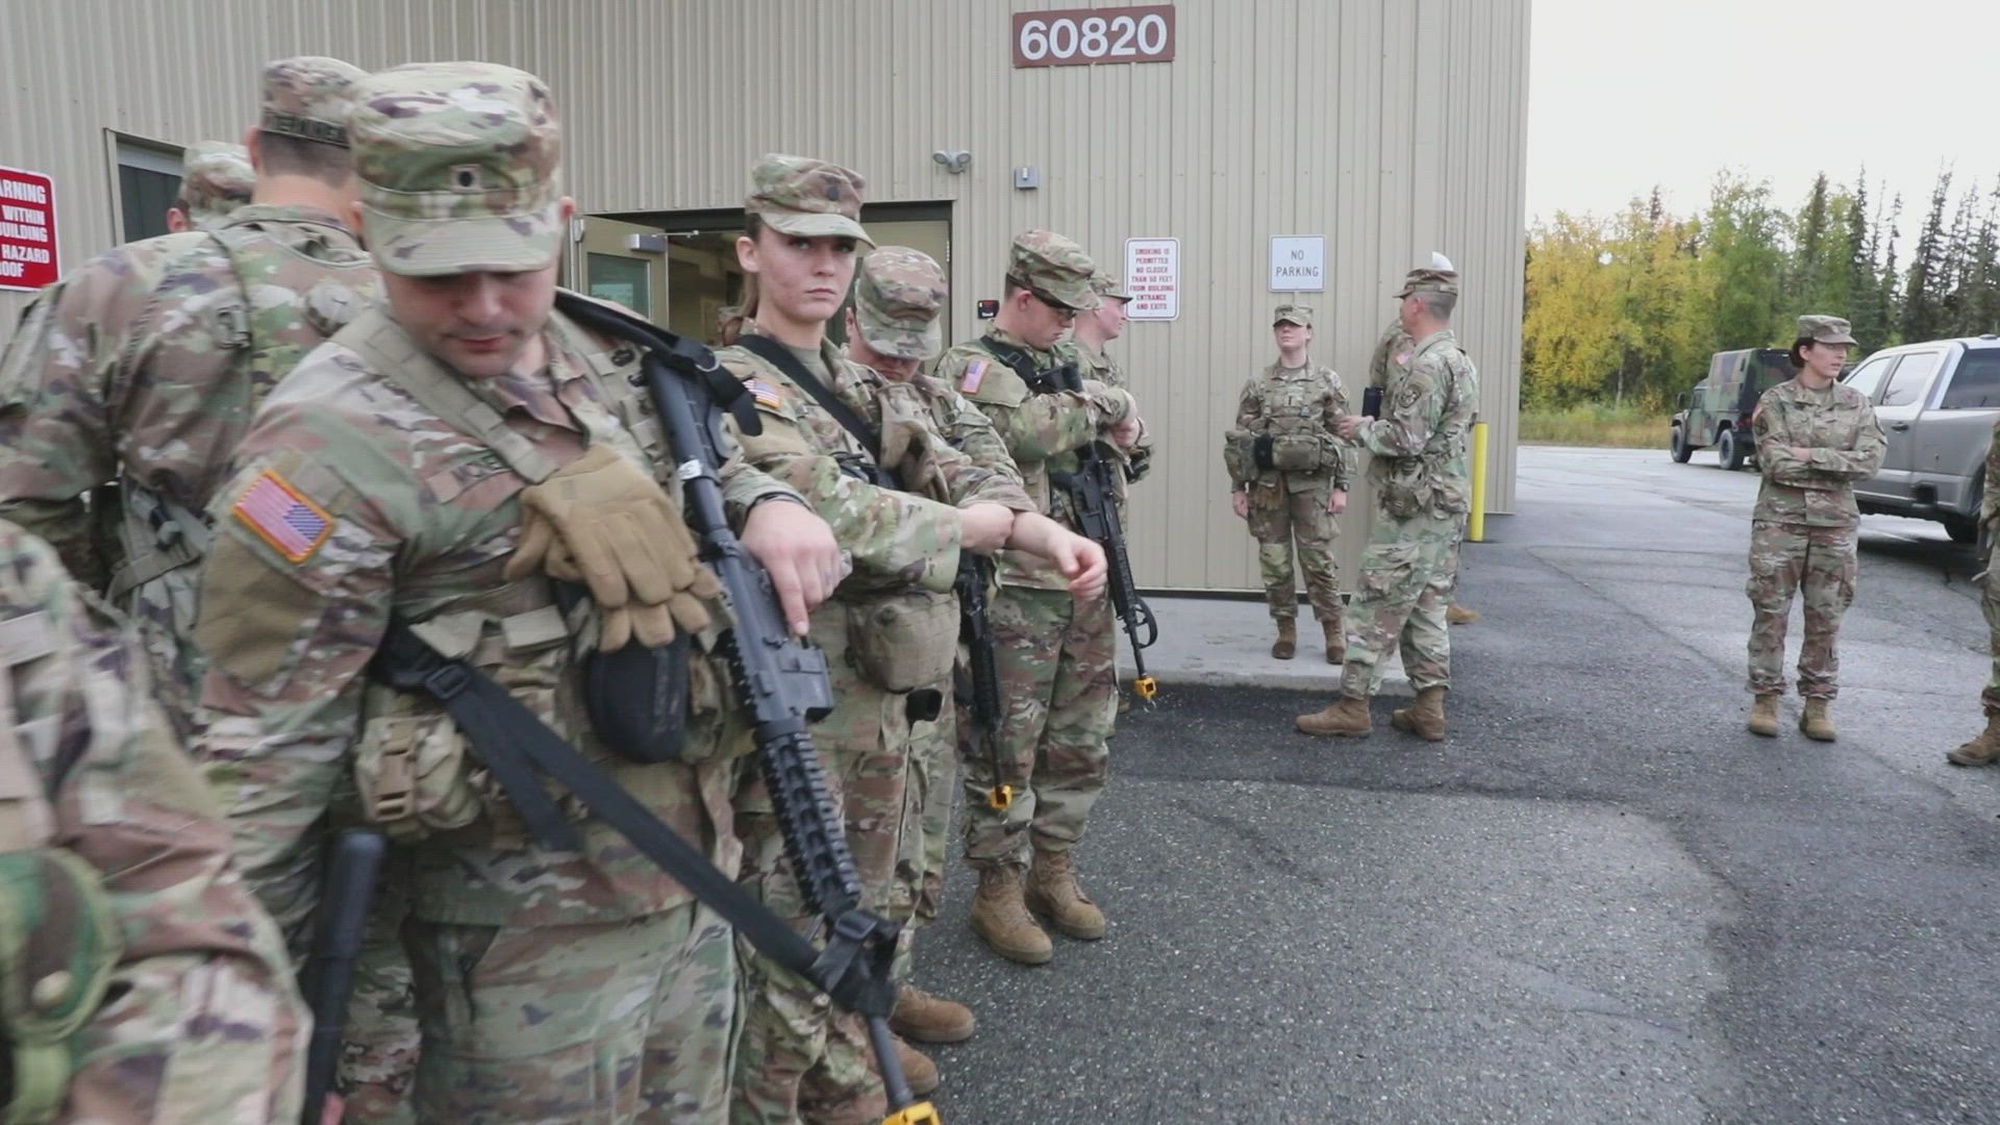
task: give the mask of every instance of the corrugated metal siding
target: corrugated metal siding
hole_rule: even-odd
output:
[[[1244,378],[1272,357],[1266,263],[1272,235],[1325,234],[1330,291],[1302,298],[1320,309],[1317,351],[1346,375],[1355,400],[1402,271],[1433,248],[1448,252],[1466,277],[1458,332],[1483,373],[1482,415],[1493,423],[1493,509],[1512,507],[1522,281],[1529,0],[1179,0],[1174,63],[1013,70],[1009,42],[1012,11],[1071,3],[979,0],[351,0],[338,6],[302,0],[0,0],[8,34],[0,45],[9,96],[0,107],[0,160],[57,176],[64,263],[74,266],[112,241],[112,210],[103,129],[176,143],[237,135],[253,111],[255,65],[269,57],[310,50],[374,67],[415,59],[477,57],[524,67],[549,80],[565,110],[570,188],[588,213],[737,207],[749,164],[767,150],[809,153],[861,169],[875,201],[951,201],[955,324],[970,333],[977,299],[998,296],[1010,236],[1029,225],[1063,230],[1121,269],[1126,237],[1171,236],[1181,239],[1181,310],[1175,323],[1135,323],[1113,350],[1131,371],[1161,452],[1155,477],[1135,491],[1135,562],[1146,585],[1242,590],[1257,586],[1253,545],[1229,510],[1218,448]],[[952,176],[929,158],[940,147],[971,150],[971,171]],[[1346,576],[1359,559],[1362,519],[1347,518],[1340,551]],[[1040,190],[1014,190],[1013,166],[1039,166]],[[23,297],[0,295],[7,323]]]

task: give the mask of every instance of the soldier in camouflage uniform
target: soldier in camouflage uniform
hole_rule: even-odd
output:
[[[203,141],[190,146],[184,152],[182,181],[175,200],[166,213],[169,231],[177,233],[191,229],[207,230],[223,222],[238,208],[251,202],[255,184],[255,175],[246,146],[227,142]]]
[[[351,84],[364,73],[339,59],[304,56],[273,61],[262,71],[260,119],[247,138],[257,174],[253,200],[218,224],[130,244],[102,255],[37,297],[0,364],[0,513],[53,543],[77,577],[129,615],[145,648],[161,705],[183,739],[191,738],[204,662],[193,640],[201,561],[211,532],[203,515],[259,402],[304,355],[353,316],[377,291],[375,269],[346,224],[355,189],[345,130]],[[347,1075],[352,1122],[393,1121],[412,1072],[417,1032],[409,998],[409,971],[395,939],[393,911],[387,909],[357,973]],[[191,148],[186,189],[226,165]]]
[[[2000,580],[1996,580],[1990,547],[2000,535],[2000,422],[1996,422],[1986,458],[1981,499],[1980,528],[1985,564],[1980,576],[1982,584],[1981,608],[1988,625],[1991,660],[1988,682],[1980,697],[1987,724],[1982,732],[1946,755],[1951,764],[1963,766],[1984,766],[2000,761]]]
[[[1836,381],[1854,340],[1847,321],[1829,316],[1801,315],[1791,357],[1797,376],[1763,393],[1754,416],[1758,466],[1762,479],[1754,511],[1746,591],[1755,612],[1748,644],[1748,689],[1755,697],[1747,728],[1767,738],[1778,735],[1778,701],[1786,689],[1783,667],[1786,628],[1794,593],[1802,593],[1805,631],[1797,668],[1804,705],[1798,726],[1811,739],[1830,742],[1837,736],[1827,708],[1837,693],[1838,654],[1836,644],[1840,621],[1853,596],[1858,564],[1855,539],[1859,515],[1852,484],[1875,475],[1887,446],[1867,397]]]
[[[229,834],[210,794],[151,699],[143,659],[99,601],[70,582],[52,549],[10,524],[0,523],[0,682],[10,715],[0,727],[0,1102],[21,1120],[125,1125],[178,1122],[248,1125],[298,1121],[310,1015],[296,993],[281,938],[232,863]]]
[[[829,522],[855,568],[813,620],[811,636],[829,655],[837,708],[812,729],[838,793],[867,906],[892,914],[910,749],[916,726],[942,717],[942,690],[957,651],[958,613],[951,591],[961,550],[989,553],[1005,546],[1033,552],[1078,577],[1086,563],[1074,539],[1046,520],[1017,525],[1014,514],[1034,508],[1015,475],[975,464],[945,439],[913,391],[843,357],[824,335],[825,322],[839,312],[854,274],[856,245],[869,241],[858,220],[865,181],[851,170],[807,158],[771,154],[755,167],[738,257],[751,282],[737,344],[718,354],[725,366],[748,384],[761,415],[762,433],[740,436],[747,460],[797,488]],[[736,1095],[738,1121],[867,1120],[880,1117],[884,1100],[858,1020],[847,1014],[828,1021],[825,997],[752,951],[745,951],[748,989]],[[746,881],[774,908],[808,929],[818,920],[799,895],[762,785],[752,782],[738,802],[746,850]],[[865,432],[857,436],[825,401],[841,402]]]
[[[349,123],[361,196],[351,213],[383,272],[385,297],[300,364],[264,402],[237,454],[238,473],[217,495],[198,640],[212,659],[203,695],[207,773],[231,815],[247,877],[282,925],[295,935],[316,904],[315,850],[330,803],[351,783],[364,812],[397,839],[413,893],[402,936],[413,966],[423,1042],[413,1099],[419,1121],[724,1121],[737,1000],[732,931],[604,822],[569,802],[583,847],[556,853],[536,841],[435,700],[386,688],[364,672],[394,616],[443,653],[473,663],[727,873],[740,858],[730,802],[740,758],[752,749],[715,653],[716,587],[679,515],[671,460],[641,392],[629,382],[637,356],[552,312],[555,271],[574,206],[562,193],[557,115],[546,85],[521,71],[473,62],[401,66],[358,82]],[[663,644],[678,631],[690,634],[688,729],[679,760],[642,764],[603,745],[582,709],[581,657],[588,645]],[[723,471],[724,496],[750,553],[766,564],[796,630],[842,565],[830,533],[790,489],[732,458]],[[564,617],[548,578],[588,576],[595,611]],[[619,527],[652,549],[648,559],[609,558],[595,545]]]
[[[1415,350],[1415,343],[1404,330],[1399,319],[1392,319],[1379,339],[1370,362],[1370,386],[1386,392],[1392,371],[1399,374],[1406,368]],[[1448,603],[1446,617],[1447,625],[1462,625],[1476,622],[1481,617],[1479,612],[1456,602],[1455,598]],[[1455,545],[1452,566],[1454,578],[1449,597],[1455,594],[1461,563],[1459,548]],[[1450,261],[1440,254],[1433,254],[1433,268],[1451,269]]]
[[[978,467],[1020,486],[1019,473],[988,419],[947,384],[918,370],[942,348],[938,323],[949,291],[938,263],[916,250],[886,246],[867,255],[858,271],[855,300],[848,313],[849,358],[917,395],[932,428]],[[950,818],[957,789],[958,722],[964,717],[953,697],[953,683],[937,684],[945,703],[939,720],[913,727],[903,829],[897,860],[897,892],[892,917],[906,921],[906,934],[937,916],[942,896]],[[931,995],[907,982],[911,971],[910,944],[906,941],[898,960],[898,1000],[890,1022],[899,1035],[933,1043],[961,1042],[972,1035],[976,1022],[967,1007]],[[1023,489],[1016,517],[1016,538],[1032,525],[1045,524],[1051,536],[1074,538],[1074,549],[1087,558],[1094,578],[1083,596],[1095,596],[1103,571],[1101,548],[1074,535],[1035,512]],[[906,1072],[936,1071],[928,1059],[911,1050]]]
[[[1368,708],[1380,660],[1399,639],[1403,663],[1417,696],[1414,706],[1392,712],[1392,725],[1432,742],[1445,737],[1444,697],[1450,685],[1450,649],[1444,616],[1457,544],[1469,506],[1468,430],[1478,401],[1477,373],[1448,326],[1459,290],[1456,272],[1422,267],[1411,271],[1399,293],[1401,323],[1417,344],[1405,372],[1392,382],[1379,419],[1348,415],[1337,424],[1338,435],[1373,454],[1368,470],[1375,510],[1350,623],[1339,701],[1321,711],[1297,718],[1297,728],[1309,734],[1366,737],[1373,728]]]
[[[1295,655],[1297,606],[1293,556],[1294,539],[1315,616],[1322,625],[1327,663],[1341,664],[1344,655],[1343,612],[1333,547],[1338,531],[1336,518],[1346,507],[1353,458],[1335,438],[1335,423],[1349,412],[1343,382],[1331,367],[1313,364],[1307,350],[1313,335],[1312,308],[1288,303],[1275,309],[1273,327],[1280,359],[1246,382],[1240,394],[1234,429],[1225,435],[1225,461],[1233,482],[1232,506],[1259,544],[1259,562],[1269,610],[1279,629],[1270,655],[1287,661]]]
[[[1065,577],[1039,558],[1003,551],[990,613],[1005,707],[997,739],[1003,774],[997,778],[983,755],[965,761],[966,857],[981,879],[971,912],[971,926],[1000,956],[1025,964],[1044,964],[1054,955],[1051,940],[1030,915],[1031,907],[1072,938],[1095,940],[1105,935],[1105,917],[1080,886],[1070,855],[1109,776],[1108,738],[1115,718],[1115,619],[1108,599],[1074,598]],[[946,351],[934,373],[988,415],[1041,512],[1072,529],[1077,527],[1068,497],[1051,476],[1078,470],[1078,450],[1101,440],[1129,453],[1144,440],[1145,426],[1129,392],[1085,378],[1081,391],[1056,390],[1046,377],[1062,363],[1055,347],[1065,328],[1098,300],[1089,283],[1095,265],[1075,242],[1051,231],[1028,230],[1015,238],[1001,307],[987,336]],[[982,794],[1004,782],[1018,795],[1004,813],[988,807]]]

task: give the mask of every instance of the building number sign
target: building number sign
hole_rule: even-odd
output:
[[[1166,62],[1174,58],[1174,9],[1171,4],[1128,7],[1017,12],[1013,16],[1013,61],[1015,68],[1108,63]]]

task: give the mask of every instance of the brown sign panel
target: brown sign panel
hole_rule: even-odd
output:
[[[1015,68],[1112,63],[1167,62],[1174,58],[1175,17],[1173,4],[1141,6],[1016,12],[1013,16],[1012,53]]]

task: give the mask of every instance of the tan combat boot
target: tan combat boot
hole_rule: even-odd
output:
[[[1753,707],[1745,727],[1752,733],[1764,737],[1775,737],[1779,734],[1778,694],[1760,694],[1754,697]]]
[[[1987,725],[1979,735],[1946,755],[1948,762],[1961,766],[1980,766],[1989,765],[2000,759],[2000,710],[1989,709],[1986,713]]]
[[[1830,742],[1836,740],[1836,729],[1828,714],[1829,700],[1823,697],[1806,697],[1798,725],[1800,730],[1809,738],[1818,741]]]
[[[1446,729],[1443,701],[1447,689],[1441,686],[1432,686],[1420,690],[1412,707],[1394,710],[1391,717],[1394,728],[1416,735],[1427,741],[1435,742],[1444,740]]]
[[[1289,660],[1294,657],[1296,650],[1296,622],[1294,618],[1278,618],[1278,636],[1270,651],[1272,657],[1281,660]]]
[[[899,1064],[911,1093],[919,1097],[934,1093],[940,1084],[940,1075],[936,1064],[928,1056],[911,1046],[898,1036],[894,1041]]]
[[[1338,666],[1344,663],[1345,648],[1343,622],[1339,617],[1322,622],[1325,645],[1325,658],[1327,663]]]
[[[1318,736],[1367,737],[1373,730],[1367,699],[1343,696],[1339,700],[1321,711],[1298,717],[1295,722],[1297,729],[1305,733]]]
[[[975,1017],[968,1007],[930,994],[911,984],[905,983],[898,986],[896,1002],[890,1018],[891,1029],[904,1038],[929,1043],[958,1043],[970,1038],[976,1027]]]
[[[1033,913],[1048,917],[1056,929],[1072,938],[1095,941],[1103,938],[1106,932],[1105,916],[1082,889],[1073,869],[1070,853],[1036,850],[1026,892],[1026,905]]]
[[[983,867],[970,912],[970,926],[999,956],[1019,963],[1033,965],[1047,963],[1053,956],[1052,942],[1029,914],[1024,903],[1020,871],[1002,864]]]
[[[1446,618],[1448,625],[1461,625],[1473,623],[1481,618],[1479,612],[1454,603],[1447,606]]]

